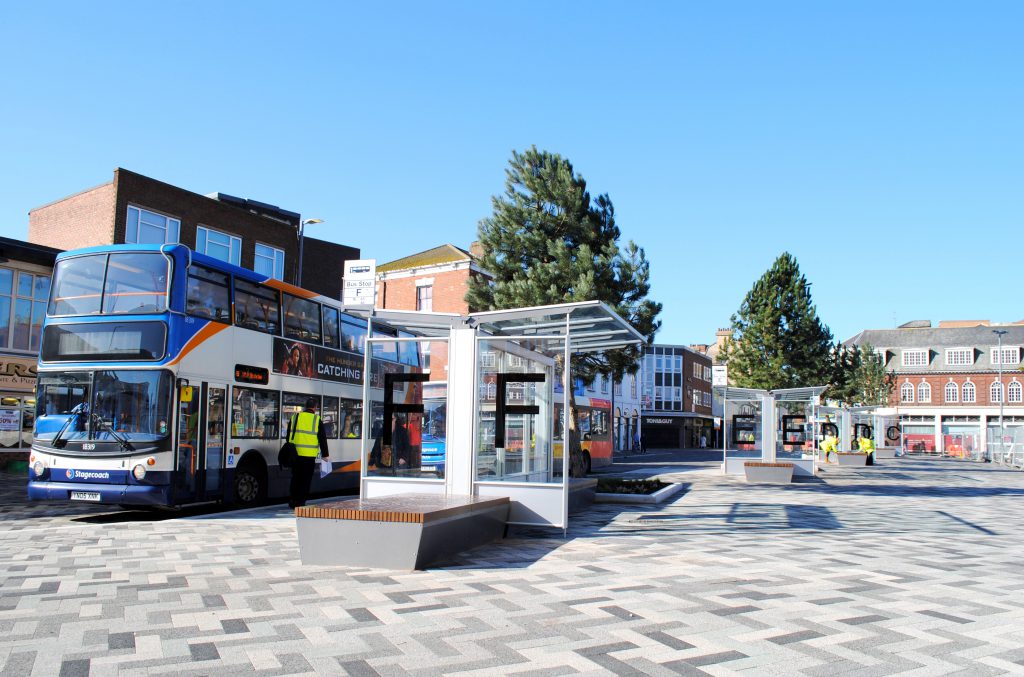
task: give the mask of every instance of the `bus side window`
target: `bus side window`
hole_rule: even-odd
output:
[[[227,323],[230,319],[229,278],[227,274],[217,272],[198,265],[192,265],[189,270],[186,298],[186,312],[191,315],[213,319],[217,321]]]
[[[322,306],[323,318],[323,342],[326,347],[335,348],[340,348],[340,338],[338,322],[339,316],[338,310],[327,306]]]

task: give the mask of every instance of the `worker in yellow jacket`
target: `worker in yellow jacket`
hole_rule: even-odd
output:
[[[327,458],[329,455],[326,436],[321,419],[317,412],[320,400],[311,397],[306,400],[304,410],[293,415],[289,421],[287,439],[295,445],[297,454],[292,470],[289,507],[293,508],[305,505],[308,495],[318,455]]]

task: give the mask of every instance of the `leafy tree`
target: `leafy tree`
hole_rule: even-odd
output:
[[[796,259],[787,252],[782,254],[755,284],[745,297],[738,312],[731,317],[733,337],[725,342],[722,358],[728,364],[730,381],[740,387],[771,389],[824,385],[832,382],[835,372],[831,332],[819,319],[811,299],[810,285],[800,271]]]
[[[521,153],[513,151],[507,170],[504,195],[492,197],[493,213],[478,224],[478,236],[483,252],[480,264],[492,277],[471,278],[465,300],[473,309],[490,310],[596,300],[605,302],[651,342],[660,324],[657,318],[662,305],[647,298],[650,290],[649,267],[644,250],[631,241],[620,248],[613,204],[606,193],[592,198],[583,177],[576,173],[568,158],[532,147]],[[573,357],[573,373],[587,383],[600,374],[618,380],[626,373],[635,373],[642,351],[642,345],[603,353],[586,353]],[[568,406],[570,410],[569,442],[572,476],[582,475],[586,463],[579,440],[575,399],[570,387]]]

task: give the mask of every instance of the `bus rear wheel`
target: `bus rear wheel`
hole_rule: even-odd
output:
[[[233,490],[235,504],[244,507],[249,507],[257,504],[266,494],[266,473],[255,463],[246,463],[237,468],[234,475]]]

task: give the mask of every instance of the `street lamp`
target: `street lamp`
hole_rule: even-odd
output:
[[[296,285],[301,287],[303,282],[302,278],[303,262],[304,236],[304,226],[309,225],[316,224],[325,222],[321,219],[313,218],[300,221],[298,233],[299,247],[298,268]]]
[[[997,335],[998,343],[997,353],[998,359],[998,382],[1000,387],[999,432],[999,450],[1001,458],[1004,441],[1003,408],[1006,395],[1003,387],[1002,376],[1002,372],[1003,356],[1001,348],[1001,344],[1002,336],[1008,332],[1005,330],[991,330]]]

